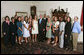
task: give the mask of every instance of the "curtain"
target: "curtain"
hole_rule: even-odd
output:
[[[83,25],[83,7],[82,9],[81,18],[80,23],[82,27]]]

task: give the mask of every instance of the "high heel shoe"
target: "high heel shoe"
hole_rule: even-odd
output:
[[[32,40],[33,42],[35,41],[33,40]]]
[[[28,41],[25,42],[28,43]]]
[[[18,43],[21,45],[21,42]]]
[[[53,47],[57,45],[57,43],[56,43],[52,45],[54,46]]]
[[[37,40],[34,41],[37,42]]]
[[[17,43],[17,39],[15,42]]]
[[[55,41],[50,42],[53,44],[54,42]]]
[[[47,44],[50,44],[50,41],[48,41]]]

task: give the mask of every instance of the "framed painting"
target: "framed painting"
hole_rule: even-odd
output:
[[[29,14],[26,12],[16,12],[16,15],[19,16],[27,16]]]

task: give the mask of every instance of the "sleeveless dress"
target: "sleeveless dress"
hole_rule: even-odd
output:
[[[19,28],[19,26],[22,30],[22,23],[21,22],[17,22],[17,33],[18,37],[21,37],[22,36],[22,32]]]
[[[33,23],[34,31],[32,27],[32,34],[38,34],[38,21],[34,20]]]
[[[51,27],[50,30],[49,27],[50,27],[50,23],[47,22],[47,29],[49,29],[46,33],[46,37],[49,38],[51,38]]]
[[[53,31],[56,31],[52,34],[56,37],[57,36],[58,38],[59,34],[59,28],[58,28]],[[53,22],[53,26],[55,27],[52,28],[56,28],[57,25],[59,25],[59,21],[55,21],[57,22]]]
[[[24,26],[23,29],[24,30],[23,33],[23,37],[30,37],[29,29],[28,31]],[[28,29],[29,25],[29,24],[24,21],[23,24],[25,24],[25,25]]]

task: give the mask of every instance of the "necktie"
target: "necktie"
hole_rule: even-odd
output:
[[[76,22],[74,22],[72,27],[72,31],[75,23]]]
[[[41,23],[41,18],[40,20],[40,25]]]

